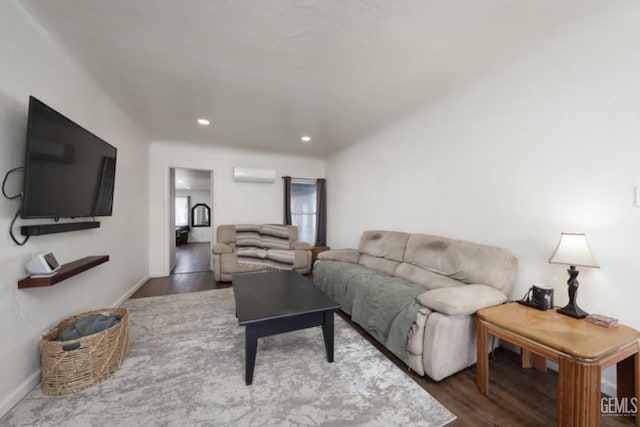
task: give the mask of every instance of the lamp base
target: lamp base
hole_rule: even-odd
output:
[[[557,309],[557,312],[565,315],[579,319],[585,318],[588,314],[577,306],[570,303],[571,304],[569,304],[562,308]]]

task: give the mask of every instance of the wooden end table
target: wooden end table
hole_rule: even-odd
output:
[[[328,246],[314,246],[312,249],[312,265],[317,259],[318,255],[322,252],[330,250],[330,247]]]
[[[608,367],[617,364],[617,398],[640,398],[640,332],[632,328],[622,325],[610,329],[557,313],[555,309],[542,311],[514,303],[478,310],[477,335],[477,385],[481,392],[488,396],[489,390],[488,336],[493,335],[521,347],[523,351],[523,366],[542,365],[535,362],[536,357],[551,360],[559,364],[558,426],[600,426],[601,372]],[[640,414],[635,413],[635,423],[640,425]]]

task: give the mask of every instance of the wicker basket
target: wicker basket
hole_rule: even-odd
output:
[[[111,308],[86,312],[65,319],[58,325],[44,334],[41,338],[41,361],[42,367],[41,384],[43,393],[50,395],[58,395],[71,393],[88,387],[109,377],[118,369],[128,350],[129,341],[128,330],[128,311],[123,308]],[[72,325],[82,318],[100,313],[121,316],[120,322],[108,329],[95,334],[68,341],[55,341],[60,332]],[[62,347],[77,344],[81,345],[74,350],[64,351]]]

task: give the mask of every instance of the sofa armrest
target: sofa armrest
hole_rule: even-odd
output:
[[[229,245],[222,243],[216,243],[213,248],[212,252],[215,254],[220,254],[233,253],[233,248]]]
[[[314,246],[309,243],[297,240],[291,242],[291,245],[292,249],[297,250],[312,250]]]
[[[337,250],[331,250],[322,252],[317,255],[317,260],[329,260],[346,262],[353,263],[358,263],[360,255],[359,251],[355,249],[341,249]]]
[[[472,314],[481,309],[501,304],[505,302],[508,298],[503,293],[492,287],[486,285],[476,284],[471,284],[462,286],[442,288],[431,290],[420,294],[417,298],[420,303],[431,310],[444,314],[451,315],[467,315]]]

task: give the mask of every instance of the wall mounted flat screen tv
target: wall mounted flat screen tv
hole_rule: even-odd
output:
[[[21,218],[64,218],[106,216],[112,216],[117,149],[103,140],[46,105],[34,97],[30,97],[27,132],[23,194],[21,214]]]

